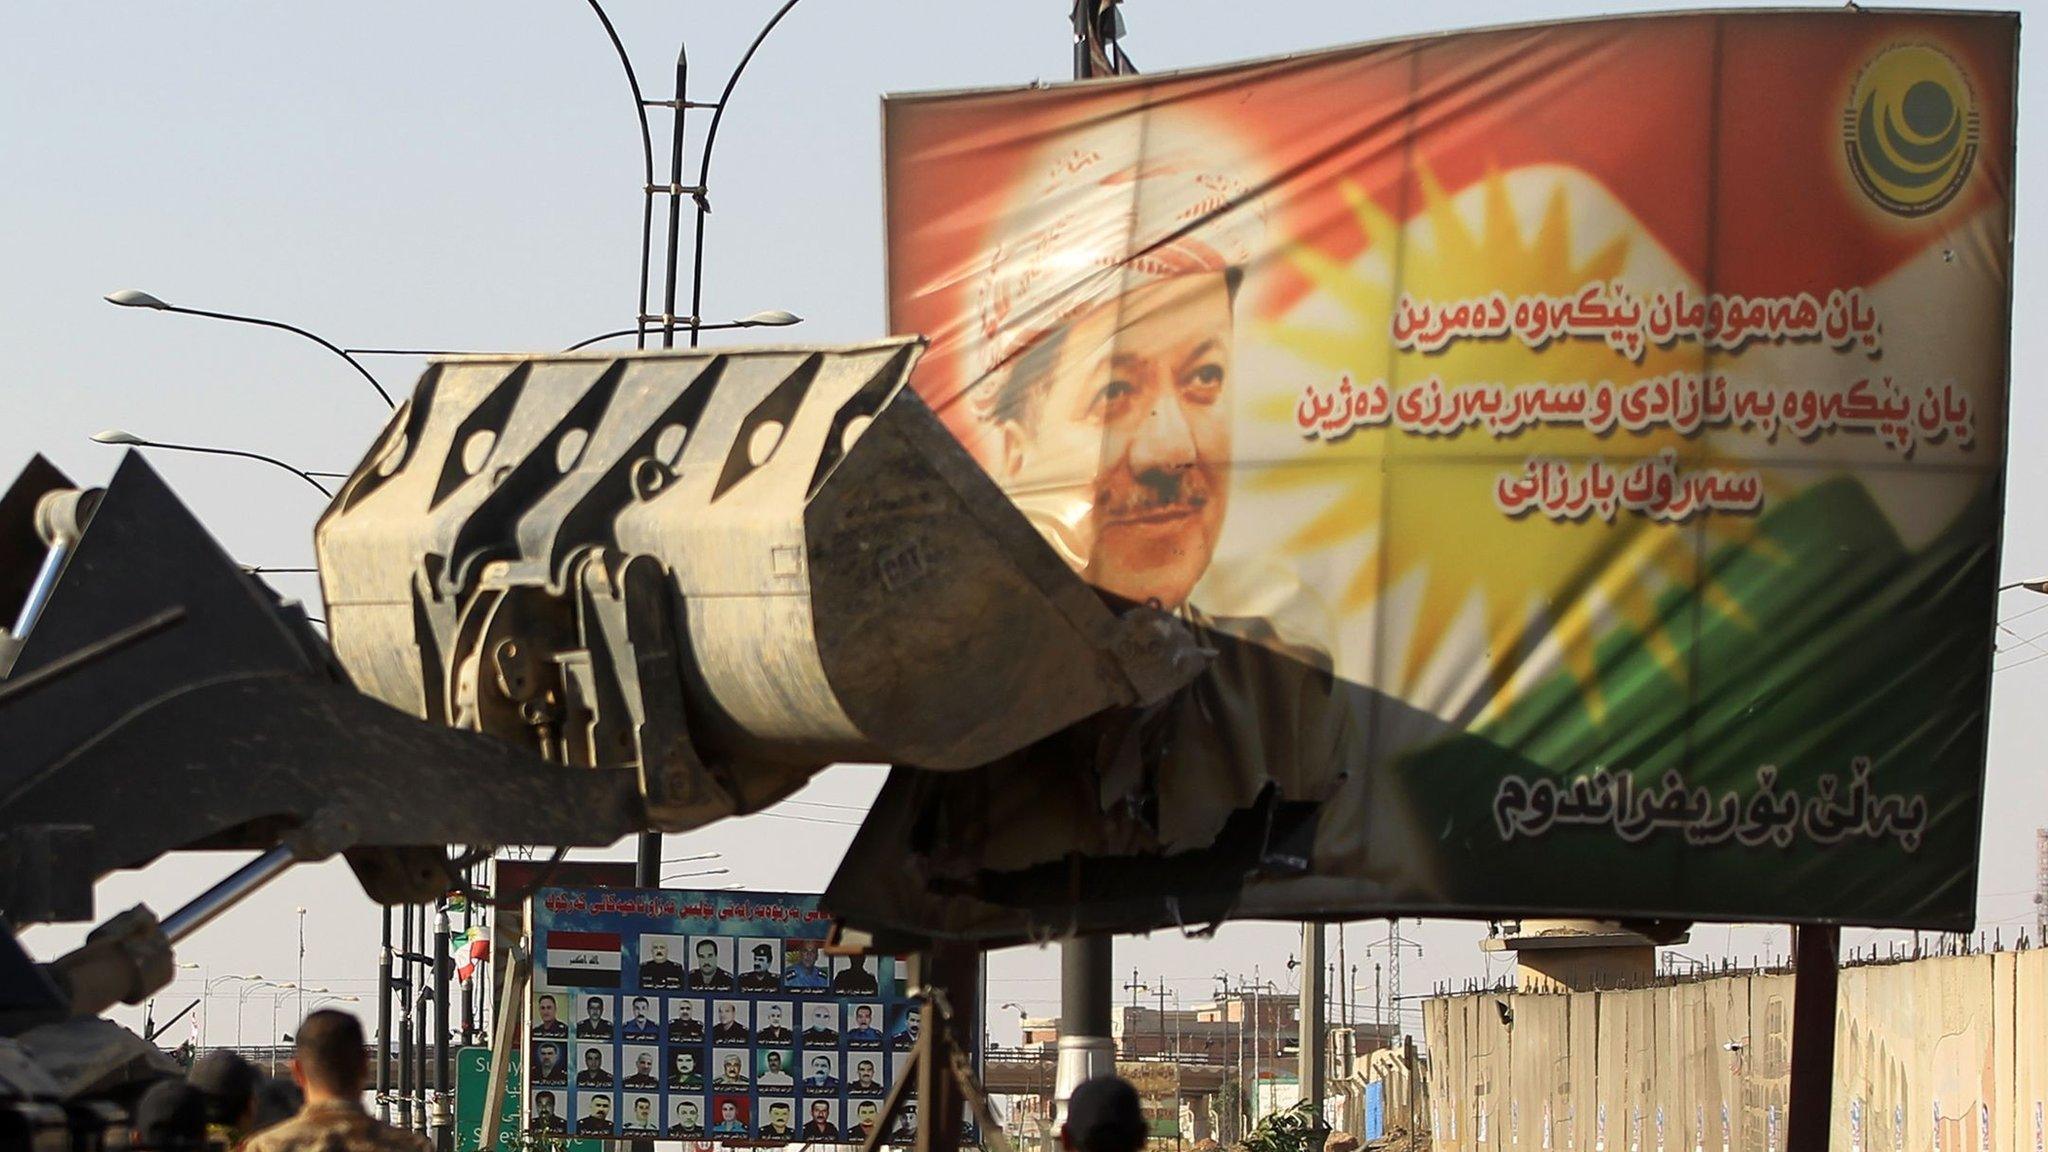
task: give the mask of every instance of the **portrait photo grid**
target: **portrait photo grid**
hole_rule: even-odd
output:
[[[889,957],[826,957],[822,947],[829,922],[818,913],[816,895],[609,889],[541,889],[531,900],[536,963],[527,1009],[524,1099],[529,1131],[618,1140],[650,1137],[740,1144],[859,1143],[865,1138],[915,1043],[918,1025],[900,961]],[[907,1142],[915,1128],[900,1122],[890,1139]]]

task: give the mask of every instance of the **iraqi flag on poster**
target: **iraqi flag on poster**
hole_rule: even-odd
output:
[[[620,936],[614,933],[553,931],[547,934],[545,946],[545,971],[547,984],[556,987],[603,987],[616,988],[620,986],[621,952]]]

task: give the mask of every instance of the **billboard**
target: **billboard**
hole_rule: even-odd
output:
[[[861,1143],[917,1039],[917,1018],[895,958],[826,956],[821,952],[829,924],[812,894],[589,888],[543,888],[529,902],[535,972],[527,1009],[526,1130],[606,1139],[669,1138],[727,1144]],[[907,1123],[890,1139],[907,1141],[915,1132]]]
[[[932,339],[912,383],[1068,564],[1110,597],[1174,610],[1217,652],[1206,677],[1158,709],[1102,721],[972,774],[898,773],[827,902],[857,925],[994,937],[1268,915],[1560,913],[1843,922],[1954,929],[1972,921],[2007,417],[2016,17],[1804,11],[1609,19],[1433,36],[1200,71],[1052,87],[891,98],[885,104],[891,328]],[[881,866],[892,838],[915,849],[900,875]]]

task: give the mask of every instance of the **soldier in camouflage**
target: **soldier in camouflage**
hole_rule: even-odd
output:
[[[307,1016],[298,1033],[291,1067],[293,1078],[305,1093],[305,1105],[296,1117],[254,1136],[244,1143],[242,1152],[431,1152],[425,1138],[373,1120],[360,1103],[368,1071],[364,1036],[360,1023],[349,1013],[323,1009]]]

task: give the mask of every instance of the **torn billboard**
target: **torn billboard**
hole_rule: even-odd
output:
[[[998,938],[1248,916],[1538,912],[1967,927],[1973,908],[2006,427],[2016,17],[1857,12],[1660,16],[1523,27],[1392,42],[1212,70],[1058,87],[893,98],[885,103],[892,327],[932,339],[912,384],[1069,563],[1106,595],[1175,609],[1218,653],[1210,672],[1161,708],[1108,715],[986,768],[943,776],[898,769],[826,900],[854,926]]]

